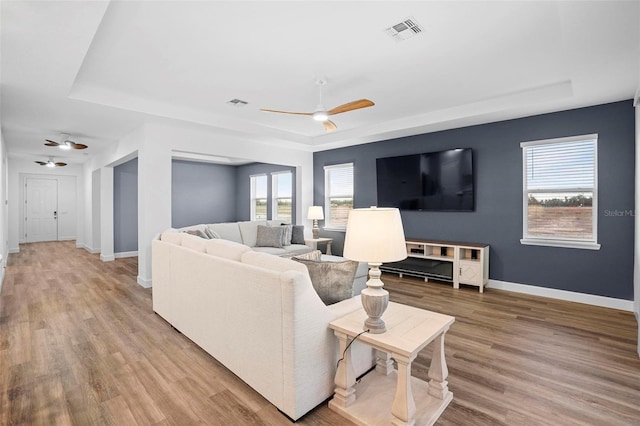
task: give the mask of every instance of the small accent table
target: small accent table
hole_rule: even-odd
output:
[[[444,335],[454,321],[454,317],[391,302],[383,316],[387,329],[385,333],[379,334],[363,333],[358,340],[374,348],[377,358],[375,371],[369,373],[356,385],[349,344],[363,329],[363,324],[367,316],[363,308],[331,322],[329,326],[339,340],[341,353],[345,354],[338,367],[335,378],[336,387],[334,396],[329,403],[329,407],[357,424],[364,425],[433,425],[454,397],[448,389],[447,372],[444,350]],[[420,351],[433,341],[433,355],[428,374],[431,381],[427,382],[411,376],[411,364]],[[392,358],[397,362],[397,371],[393,367]]]
[[[330,238],[320,237],[322,238],[312,239],[305,239],[305,244],[310,247],[314,250],[318,250],[317,245],[319,243],[326,243],[326,252],[325,254],[329,255],[333,254],[331,252],[331,245],[333,240],[334,239]]]

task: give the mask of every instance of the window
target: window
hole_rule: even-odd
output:
[[[272,210],[272,218],[275,220],[281,220],[292,224],[292,174],[289,170],[285,172],[280,172],[272,173]]]
[[[353,197],[353,184],[354,168],[353,163],[324,166],[325,176],[325,228],[346,229],[347,222],[349,211],[354,208]]]
[[[597,134],[581,136],[521,143],[523,154],[523,238],[520,243],[526,244],[593,249],[599,249],[597,242]]]
[[[267,175],[255,175],[250,177],[250,184],[251,188],[250,192],[251,196],[251,203],[250,220],[267,220]]]

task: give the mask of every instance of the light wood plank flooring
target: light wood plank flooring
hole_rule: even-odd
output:
[[[0,298],[0,424],[71,425],[192,425],[287,425],[291,422],[264,399],[217,362],[152,312],[151,291],[136,284],[137,264],[135,257],[103,263],[95,256],[75,247],[75,242],[22,244],[20,254],[10,254]],[[454,400],[436,424],[441,425],[640,425],[640,362],[636,353],[636,322],[632,313],[488,289],[483,295],[469,287],[456,290],[447,285],[384,274],[383,279],[394,301],[456,316],[456,321],[446,336],[446,354]],[[349,425],[323,404],[297,422],[303,425]],[[430,360],[430,347],[413,363],[415,376],[425,378]]]

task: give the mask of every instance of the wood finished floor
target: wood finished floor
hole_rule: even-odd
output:
[[[75,242],[22,244],[20,253],[10,255],[0,298],[0,425],[192,425],[287,425],[291,422],[263,398],[152,312],[151,291],[136,284],[137,264],[135,257],[103,263],[98,257],[75,247]],[[445,338],[450,387],[455,397],[436,425],[640,425],[640,362],[636,353],[636,322],[632,313],[488,289],[483,295],[469,287],[456,290],[445,284],[429,283],[385,274],[383,278],[394,301],[456,316],[456,321]],[[297,422],[302,425],[350,425],[323,404]],[[430,346],[414,362],[413,375],[425,378],[430,360]]]

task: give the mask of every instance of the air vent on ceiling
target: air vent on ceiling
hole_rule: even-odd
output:
[[[227,104],[237,107],[242,107],[248,104],[248,102],[241,100],[236,98],[229,101],[227,101]]]
[[[412,17],[408,17],[403,21],[388,28],[384,30],[389,36],[397,42],[405,40],[419,34],[423,31],[423,27]]]

